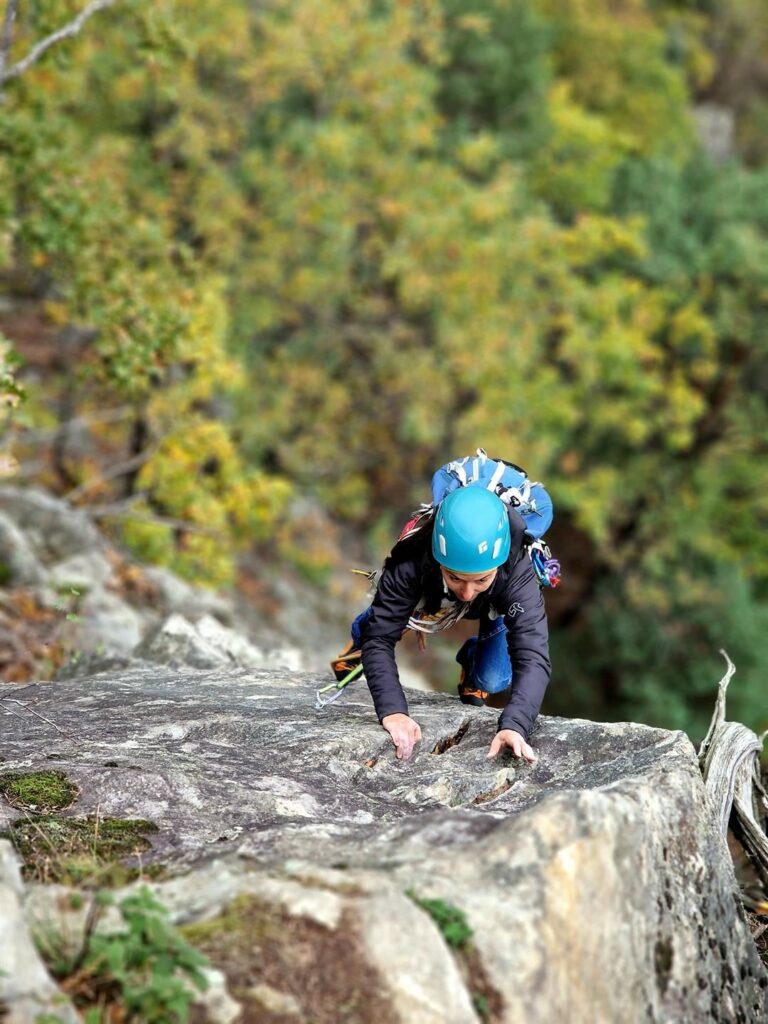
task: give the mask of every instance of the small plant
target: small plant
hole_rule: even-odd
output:
[[[62,613],[67,622],[77,622],[81,621],[78,611],[84,595],[82,591],[71,585],[67,584],[63,584],[57,588],[58,595],[62,598],[66,598],[66,602],[63,600],[57,602],[54,606],[57,611]]]
[[[196,991],[204,991],[208,983],[202,971],[208,960],[189,944],[169,922],[166,907],[145,886],[121,901],[118,906],[125,926],[118,931],[102,934],[94,930],[103,909],[114,904],[114,898],[108,891],[95,895],[89,915],[82,949],[74,959],[57,956],[55,940],[38,941],[41,952],[47,959],[52,973],[83,1015],[84,1024],[110,1024],[113,1020],[131,1024],[186,1024]]]
[[[455,949],[462,949],[468,945],[473,936],[473,932],[467,920],[466,915],[462,910],[440,899],[421,899],[411,889],[405,893],[421,908],[429,914],[441,932],[447,944]]]

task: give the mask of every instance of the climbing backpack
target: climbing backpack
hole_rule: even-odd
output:
[[[430,522],[437,506],[451,492],[462,486],[481,486],[496,494],[503,502],[516,510],[521,516],[526,527],[525,542],[540,587],[556,587],[560,582],[560,564],[552,555],[544,537],[553,520],[553,503],[548,493],[540,482],[531,482],[525,470],[513,463],[500,459],[490,458],[482,448],[478,448],[475,454],[446,463],[435,472],[432,479],[432,502],[423,504],[404,527],[399,539],[403,540],[417,533]]]

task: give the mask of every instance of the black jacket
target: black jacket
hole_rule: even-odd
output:
[[[504,619],[513,674],[511,696],[499,719],[499,729],[514,729],[527,739],[540,709],[551,671],[548,649],[548,632],[543,598],[529,558],[523,548],[525,526],[521,517],[510,509],[512,537],[510,557],[499,569],[491,587],[472,601],[466,617],[474,620],[487,615],[492,609]],[[440,567],[431,554],[431,530],[427,528],[409,541],[398,544],[386,562],[363,635],[362,657],[365,674],[379,720],[393,713],[408,713],[408,707],[398,676],[394,649],[419,601],[423,598],[426,611],[437,611],[445,594]]]

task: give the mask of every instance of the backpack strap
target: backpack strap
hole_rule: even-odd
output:
[[[506,467],[503,462],[500,461],[496,463],[495,470],[487,486],[488,491],[495,493],[504,473]]]

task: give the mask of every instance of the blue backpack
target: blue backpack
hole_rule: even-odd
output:
[[[432,479],[432,498],[435,506],[459,486],[480,486],[494,493],[504,502],[517,510],[525,522],[527,534],[535,541],[540,540],[552,523],[553,509],[551,498],[540,482],[531,482],[524,469],[512,463],[489,458],[483,449],[478,449],[477,454],[447,463],[436,471]]]
[[[483,448],[478,448],[476,454],[452,461],[440,467],[434,474],[432,480],[432,504],[423,506],[406,526],[401,535],[401,540],[419,529],[444,497],[461,486],[481,486],[495,493],[502,501],[515,509],[522,517],[526,527],[526,544],[540,587],[556,587],[560,582],[560,564],[554,559],[543,537],[553,520],[553,503],[548,493],[540,482],[531,482],[522,468],[510,462],[490,458]]]

